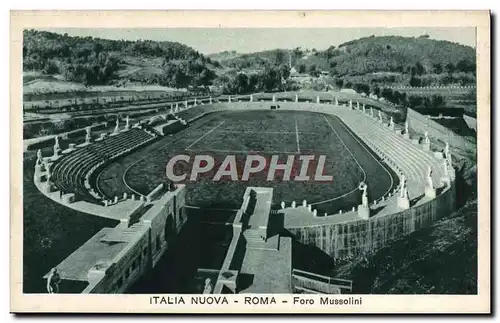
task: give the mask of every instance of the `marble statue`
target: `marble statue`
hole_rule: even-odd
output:
[[[128,129],[129,128],[129,124],[130,120],[129,121],[129,116],[127,116],[126,119],[126,123],[125,127]]]
[[[390,127],[393,127],[394,125],[393,117],[391,115],[390,120]]]
[[[403,198],[405,197],[406,185],[406,179],[405,175],[402,175],[401,180],[401,190],[400,197]]]
[[[424,143],[426,144],[430,144],[430,140],[428,134],[427,130],[426,132],[425,130],[424,137]]]
[[[408,134],[409,133],[408,126],[409,128],[408,121],[405,121],[405,133]]]
[[[117,132],[119,131],[119,120],[117,117],[116,122],[116,123],[114,131]]]
[[[86,134],[85,141],[86,143],[90,143],[91,139],[91,131],[90,127],[87,127],[86,130]]]
[[[55,143],[54,147],[55,149],[59,149],[59,139],[57,135],[56,135],[54,139],[55,139]]]
[[[212,290],[211,281],[210,277],[209,279],[208,277],[205,281],[204,291],[203,294],[211,294]]]
[[[59,285],[61,281],[61,278],[57,270],[57,268],[53,268],[47,278],[47,292],[51,294],[54,293],[58,293],[59,291]]]
[[[364,207],[368,207],[368,201],[367,190],[367,186],[363,181],[359,186],[359,191],[360,189],[363,193],[362,194],[362,206]]]
[[[434,188],[433,184],[432,175],[432,170],[430,166],[428,166],[427,177],[427,186],[432,189]]]
[[[448,176],[448,161],[446,160],[443,162],[444,176]]]
[[[450,143],[446,142],[444,150],[444,151],[445,156],[448,160],[450,156],[450,149],[449,144]]]
[[[36,166],[37,165],[41,165],[43,161],[43,158],[42,154],[41,149],[38,149],[37,154]]]

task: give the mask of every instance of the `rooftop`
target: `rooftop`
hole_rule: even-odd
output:
[[[88,281],[88,271],[99,262],[111,261],[128,243],[122,242],[115,242],[111,243],[102,241],[108,234],[114,230],[113,228],[103,228],[90,239],[60,263],[57,267],[61,279],[65,280]],[[43,277],[47,278],[48,274]]]
[[[291,238],[287,237],[282,237],[275,235],[267,241],[276,239],[278,243],[278,250],[266,249],[254,249],[246,248],[242,266],[240,271],[240,275],[248,274],[251,278],[251,284],[247,287],[243,286],[239,293],[291,293],[291,279],[290,275],[292,267],[292,253],[291,255],[292,243]]]

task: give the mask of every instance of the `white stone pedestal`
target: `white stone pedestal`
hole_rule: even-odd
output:
[[[62,196],[63,200],[64,203],[69,204],[73,203],[75,200],[75,194],[71,193],[67,194],[66,194]]]
[[[425,151],[430,151],[430,144],[428,143],[423,143],[422,145],[422,149]]]
[[[43,188],[43,192],[45,193],[49,193],[53,192],[53,187],[51,182],[45,182],[41,187]]]
[[[410,207],[410,202],[408,198],[404,197],[398,197],[398,207],[404,210],[409,209]]]
[[[429,197],[430,198],[435,198],[436,196],[436,190],[433,188],[427,186],[425,189],[425,196]]]
[[[443,153],[441,152],[434,152],[434,156],[439,159],[442,159],[443,157]]]
[[[363,206],[362,204],[358,206],[358,216],[363,219],[369,219],[370,215],[370,211],[369,207]]]
[[[403,138],[408,139],[410,139],[409,133],[404,133],[403,136]]]
[[[450,186],[451,180],[449,176],[444,176],[442,177],[441,178],[441,182],[443,185]]]

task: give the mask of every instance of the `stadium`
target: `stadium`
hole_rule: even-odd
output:
[[[240,96],[203,97],[157,105],[157,114],[150,117],[123,117],[105,129],[86,128],[84,137],[50,138],[50,147],[39,150],[34,166],[33,183],[45,197],[94,219],[105,218],[108,224],[55,267],[62,280],[60,293],[115,293],[152,291],[136,285],[163,261],[169,263],[164,284],[169,293],[344,293],[352,290],[352,282],[301,269],[292,249],[292,240],[314,246],[335,261],[351,260],[382,248],[392,241],[432,224],[456,209],[455,174],[450,146],[444,137],[429,139],[438,131],[427,126],[422,134],[422,116],[415,111],[409,112],[405,123],[398,123],[399,118],[382,112],[380,102],[354,94],[337,92],[262,93]],[[248,156],[257,155],[269,161],[273,155],[283,164],[289,156],[324,156],[323,173],[331,176],[331,181],[303,181],[287,180],[282,171],[276,171],[272,180],[259,172],[246,180],[213,180],[208,176],[183,183],[174,183],[166,176],[165,167],[170,158],[177,156],[211,155],[217,163],[229,155],[235,156],[236,164],[243,165]],[[179,255],[195,250],[201,255],[190,263],[179,260]],[[52,270],[39,280],[51,279]],[[300,170],[298,166],[291,169],[294,176]],[[237,169],[239,179],[242,169]]]

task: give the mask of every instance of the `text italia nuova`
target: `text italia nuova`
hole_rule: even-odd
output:
[[[224,296],[161,296],[150,296],[150,305],[182,305],[186,304],[195,305],[225,305],[230,304],[228,298]],[[275,297],[244,297],[243,304],[261,304],[266,305],[277,304]],[[237,303],[237,301],[232,301],[232,303]]]

